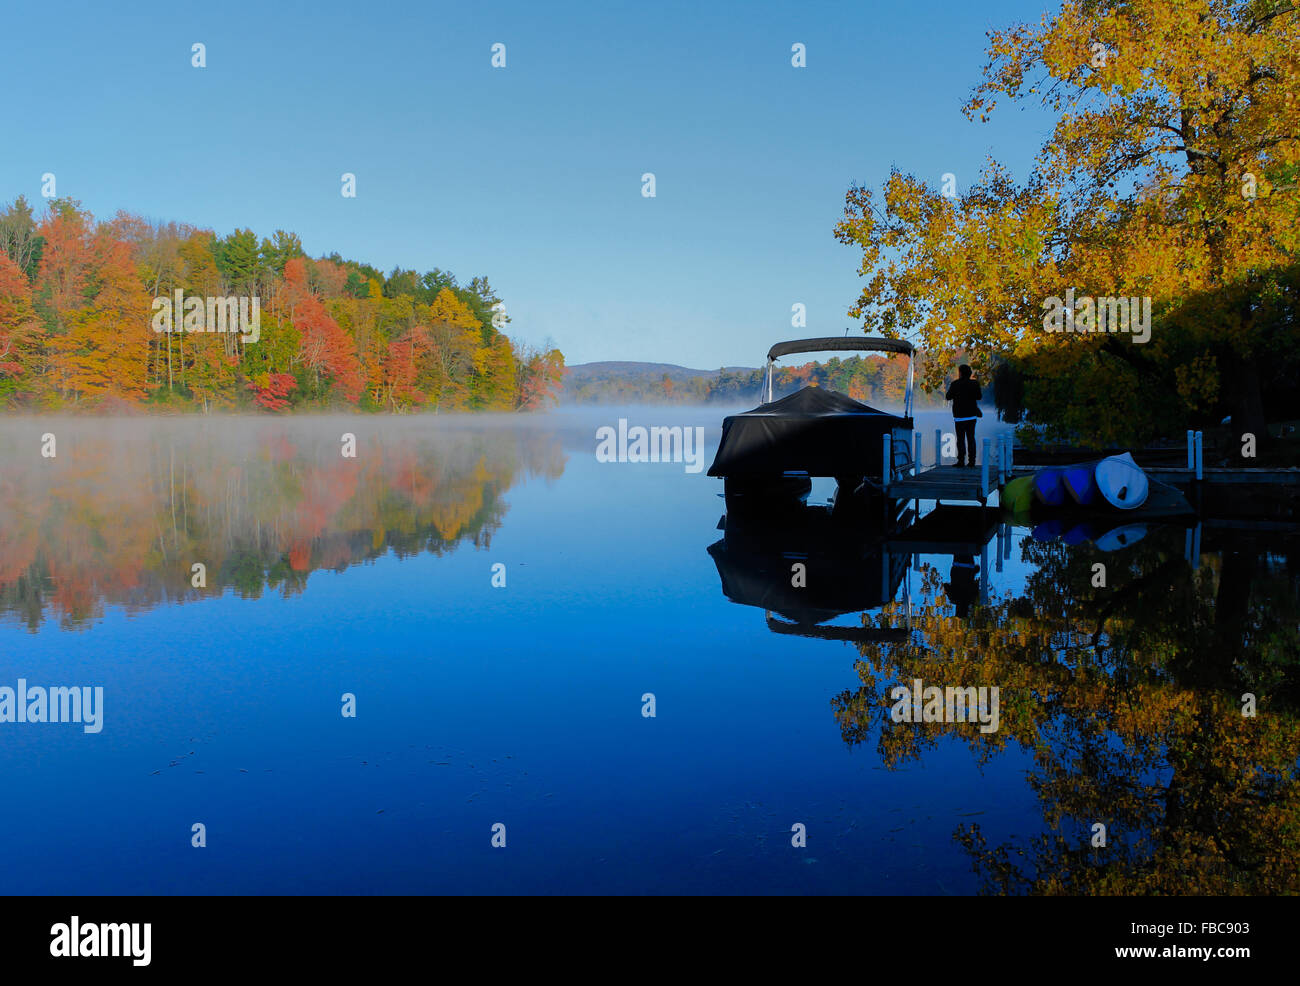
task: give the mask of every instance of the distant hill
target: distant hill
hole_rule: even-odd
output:
[[[722,370],[717,369],[709,370],[689,368],[674,364],[628,361],[597,361],[566,366],[565,378],[566,386],[576,385],[592,380],[607,380],[629,378],[655,377],[660,380],[665,373],[675,382],[699,377],[709,380],[716,379]],[[753,367],[723,367],[724,371],[752,373]]]
[[[694,369],[675,364],[633,361],[600,361],[567,366],[559,401],[566,404],[621,403],[708,403],[720,385],[731,381],[729,389],[735,390],[735,381],[745,380],[747,389],[757,393],[758,370],[751,368]]]
[[[675,364],[632,361],[601,361],[567,366],[560,398],[564,404],[753,404],[761,400],[765,371],[757,367],[725,367],[718,369],[695,369]],[[844,360],[835,359],[819,364],[778,368],[773,383],[774,396],[781,397],[807,385],[826,386],[862,400],[886,404],[901,402],[906,381],[906,357],[852,356]],[[930,402],[925,395],[917,394],[918,407]]]

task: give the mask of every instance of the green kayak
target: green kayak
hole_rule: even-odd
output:
[[[1033,476],[1026,476],[1011,480],[1005,484],[1001,491],[1000,498],[1001,506],[1017,514],[1029,512],[1032,506],[1034,493],[1033,482]]]

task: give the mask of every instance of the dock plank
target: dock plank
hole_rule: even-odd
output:
[[[899,499],[931,499],[984,501],[996,487],[997,482],[996,469],[990,469],[989,481],[990,488],[986,490],[981,485],[982,470],[978,468],[971,469],[958,467],[954,465],[942,465],[923,470],[919,474],[898,477],[887,485],[888,496]]]

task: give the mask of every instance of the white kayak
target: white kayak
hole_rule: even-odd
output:
[[[1143,471],[1134,461],[1131,454],[1127,453],[1109,457],[1100,461],[1095,467],[1094,478],[1098,491],[1107,502],[1116,508],[1126,510],[1139,508],[1146,500],[1149,490],[1148,478]]]

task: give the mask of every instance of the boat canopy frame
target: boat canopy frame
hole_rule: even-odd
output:
[[[773,399],[773,372],[775,361],[784,355],[833,351],[879,351],[908,355],[908,368],[904,402],[904,417],[912,418],[915,347],[907,341],[880,337],[819,337],[775,343],[768,351],[766,369],[766,402],[771,403]]]

